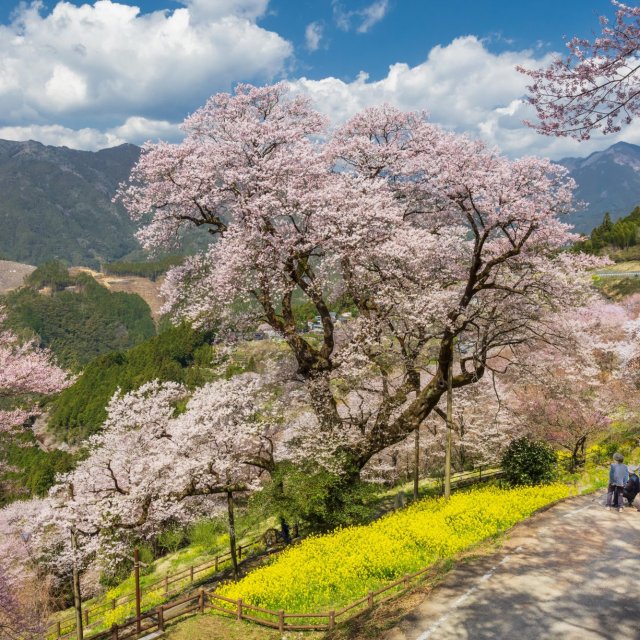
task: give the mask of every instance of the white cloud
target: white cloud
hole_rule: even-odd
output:
[[[343,6],[340,0],[332,0],[333,13],[336,24],[339,28],[345,31],[350,31],[354,23],[357,23],[356,30],[359,33],[366,33],[376,24],[384,18],[389,8],[388,0],[377,0],[361,9],[351,10],[346,10]]]
[[[569,155],[584,156],[592,151],[606,147],[621,139],[640,142],[640,124],[626,129],[618,136],[595,136],[590,142],[580,143],[570,139],[543,137],[521,123],[525,119],[535,119],[531,107],[523,101],[526,90],[527,79],[515,70],[515,66],[539,67],[549,62],[551,54],[536,58],[533,51],[509,51],[498,54],[491,53],[476,36],[464,36],[456,39],[446,46],[436,46],[429,53],[425,62],[413,67],[403,63],[392,64],[384,78],[372,82],[363,71],[352,83],[333,77],[316,80],[301,78],[291,83],[295,90],[309,94],[318,109],[325,113],[336,123],[343,122],[364,107],[387,102],[405,110],[425,110],[430,113],[430,120],[447,128],[481,138],[512,156],[535,154],[558,158]]]
[[[13,140],[17,141],[36,140],[46,145],[65,146],[76,149],[95,150],[116,146],[128,141],[109,132],[104,133],[95,129],[87,128],[75,130],[56,124],[52,125],[41,125],[0,127],[0,139]]]
[[[184,0],[182,8],[143,14],[135,7],[108,0],[99,0],[78,6],[60,0],[49,15],[44,15],[41,2],[20,5],[11,24],[0,26],[0,126],[22,126],[47,123],[53,119],[66,126],[109,127],[133,115],[148,118],[170,115],[180,119],[217,90],[227,90],[238,80],[268,81],[281,74],[292,51],[291,44],[278,35],[259,27],[254,21],[266,11],[269,0]]]
[[[181,3],[188,7],[192,16],[197,19],[216,20],[229,15],[235,15],[253,21],[265,14],[270,0],[182,0]]]
[[[110,129],[109,133],[115,136],[136,144],[140,144],[149,140],[156,141],[158,140],[177,141],[183,138],[183,134],[178,125],[165,120],[152,120],[140,117],[130,117],[122,125]]]
[[[359,33],[365,33],[373,26],[384,18],[388,9],[388,0],[379,0],[361,10],[360,14],[362,17],[362,23],[356,28]]]
[[[313,22],[308,24],[305,30],[305,36],[306,48],[311,52],[315,51],[319,48],[320,44],[323,34],[323,27],[321,23],[317,22]]]
[[[12,126],[0,127],[0,139],[20,141],[31,140],[36,140],[44,144],[56,146],[66,146],[74,149],[95,150],[116,146],[127,142],[137,144],[141,144],[149,140],[154,141],[162,140],[179,141],[183,136],[178,124],[160,120],[151,120],[139,117],[130,117],[121,125],[102,131],[95,128],[85,128],[75,129],[56,124],[46,125]]]

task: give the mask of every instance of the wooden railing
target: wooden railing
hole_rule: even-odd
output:
[[[162,605],[152,611],[146,612],[119,625],[115,624],[109,629],[88,637],[88,640],[123,640],[154,631],[164,631],[166,625],[170,620],[193,613],[204,613],[207,609],[238,620],[244,620],[281,631],[330,631],[338,624],[358,616],[377,605],[387,601],[408,590],[417,582],[435,574],[436,569],[432,566],[407,575],[375,591],[369,591],[367,595],[340,609],[316,613],[288,613],[283,610],[276,611],[252,605],[240,599],[234,600],[217,594],[211,590],[200,589],[196,592]]]
[[[216,556],[211,560],[197,565],[192,565],[172,574],[168,573],[162,578],[151,583],[145,584],[141,589],[143,601],[145,595],[158,591],[162,591],[165,598],[175,595],[202,578],[202,573],[212,570],[212,575],[218,573],[223,567],[231,561],[231,553],[228,551]],[[136,598],[135,591],[96,605],[92,607],[87,605],[83,606],[83,620],[85,629],[98,625],[102,622],[102,616],[107,612],[134,602]],[[49,626],[47,636],[55,638],[67,638],[76,632],[75,614],[58,619]],[[249,551],[250,555],[258,546],[264,544],[261,536],[244,545],[238,545],[237,552],[239,562]]]

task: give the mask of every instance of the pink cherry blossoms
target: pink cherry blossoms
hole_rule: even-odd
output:
[[[50,394],[59,391],[68,385],[71,381],[67,373],[54,364],[50,353],[46,350],[38,348],[33,341],[29,341],[21,343],[16,335],[10,330],[0,330],[0,397],[15,400],[22,396],[27,396],[33,394]],[[37,413],[33,407],[19,406],[12,410],[0,410],[0,433],[24,422],[30,415]],[[1,307],[0,310],[0,326],[4,322],[6,317]]]
[[[212,234],[210,248],[169,273],[165,284],[169,307],[178,318],[235,329],[266,322],[285,339],[297,368],[297,379],[320,433],[337,441],[346,467],[362,469],[371,457],[406,438],[433,412],[446,388],[446,376],[457,342],[466,345],[464,357],[455,360],[454,388],[459,389],[477,382],[492,366],[492,358],[554,331],[543,320],[546,314],[581,304],[589,285],[582,273],[596,260],[558,251],[575,237],[561,217],[571,210],[573,184],[562,167],[533,157],[510,161],[482,144],[429,125],[423,114],[402,112],[388,106],[366,109],[333,133],[304,97],[290,99],[283,84],[262,88],[240,85],[234,95],[218,94],[185,121],[184,143],[149,145],[119,195],[135,219],[152,212],[152,221],[138,235],[147,248],[161,247],[178,239],[183,227],[196,226]],[[318,341],[298,332],[294,309],[301,300],[311,305],[322,327]],[[349,300],[355,310],[353,321],[337,326],[330,310],[337,300]]]
[[[640,9],[612,0],[616,13],[614,22],[601,16],[602,34],[591,41],[575,38],[566,43],[570,54],[565,58],[557,58],[545,69],[531,70],[518,67],[519,71],[532,78],[533,83],[527,88],[531,93],[528,100],[535,107],[540,123],[526,123],[546,135],[567,136],[586,141],[594,131],[601,131],[606,134],[617,132],[640,113],[640,81],[638,73],[640,66]]]
[[[219,513],[224,506],[220,498],[228,493],[249,491],[260,486],[264,473],[273,467],[275,426],[260,409],[260,398],[266,396],[256,375],[246,374],[208,384],[190,394],[180,384],[151,382],[125,395],[116,394],[109,404],[108,417],[101,432],[88,440],[89,455],[71,472],[60,477],[39,510],[39,516],[33,528],[34,539],[45,562],[59,573],[74,565],[85,568],[92,562],[102,566],[128,552],[131,539],[143,537],[151,539],[169,525],[186,523]],[[75,558],[69,544],[71,529],[77,531],[80,555]],[[186,400],[184,412],[176,412],[176,403]],[[0,510],[0,523],[7,515]]]

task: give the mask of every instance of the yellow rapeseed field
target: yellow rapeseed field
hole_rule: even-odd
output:
[[[238,582],[226,584],[218,590],[219,594],[233,599],[242,598],[244,602],[273,610],[284,610],[290,613],[316,613],[346,605],[398,578],[428,566],[440,559],[448,558],[479,542],[504,531],[542,507],[570,495],[567,485],[554,484],[545,486],[504,489],[492,487],[455,493],[448,502],[441,498],[423,500],[405,509],[386,516],[368,525],[344,528],[326,535],[312,537],[280,554],[272,564],[255,570]]]

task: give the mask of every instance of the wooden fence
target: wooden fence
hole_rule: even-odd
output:
[[[87,640],[122,640],[155,631],[163,631],[166,622],[184,615],[212,610],[239,620],[246,620],[281,631],[332,630],[337,624],[353,618],[409,589],[416,581],[426,578],[430,572],[435,572],[434,566],[430,566],[414,573],[408,574],[376,591],[369,591],[367,595],[341,609],[318,613],[288,613],[282,610],[274,611],[245,603],[242,599],[234,600],[218,595],[214,591],[201,588],[196,592],[190,593],[130,619],[119,625],[114,623],[110,629],[86,636]],[[212,567],[217,571],[222,564],[230,560],[230,551],[207,563],[187,568],[177,573],[145,586],[144,592],[148,593],[162,588],[166,596],[172,593],[170,585],[187,580],[192,584],[197,574]],[[452,485],[461,486],[500,477],[503,473],[501,468],[481,469],[452,475]],[[128,594],[121,598],[99,606],[84,610],[85,628],[100,622],[93,617],[98,613],[135,600],[135,594]],[[59,625],[54,629],[53,638],[69,638],[75,630],[75,619],[67,618],[73,624],[70,630],[62,631]],[[239,556],[250,547],[261,544],[263,538],[259,538],[239,548]]]
[[[160,591],[165,599],[184,590],[202,578],[202,573],[212,570],[215,575],[223,566],[231,561],[231,553],[229,551],[216,556],[211,560],[197,565],[193,565],[172,574],[166,574],[163,578],[145,585],[141,590],[143,600],[145,595]],[[134,602],[136,598],[135,590],[119,597],[94,606],[83,606],[83,619],[85,630],[102,622],[102,616],[107,612]],[[51,638],[67,638],[75,634],[76,628],[75,613],[55,621],[49,626],[47,636]],[[263,539],[260,537],[244,545],[238,545],[237,550],[239,562],[247,552],[252,553],[256,547],[263,544]]]
[[[326,631],[334,629],[336,625],[356,617],[378,605],[389,600],[410,589],[419,581],[435,574],[436,569],[432,566],[407,575],[375,591],[369,591],[367,595],[338,610],[318,613],[288,613],[283,610],[275,611],[245,603],[242,599],[233,600],[219,595],[212,591],[201,588],[196,592],[160,606],[152,611],[146,612],[119,625],[115,624],[109,629],[91,636],[89,640],[123,640],[156,631],[163,632],[168,621],[176,618],[196,613],[204,613],[207,609],[238,620],[244,620],[281,631]]]

